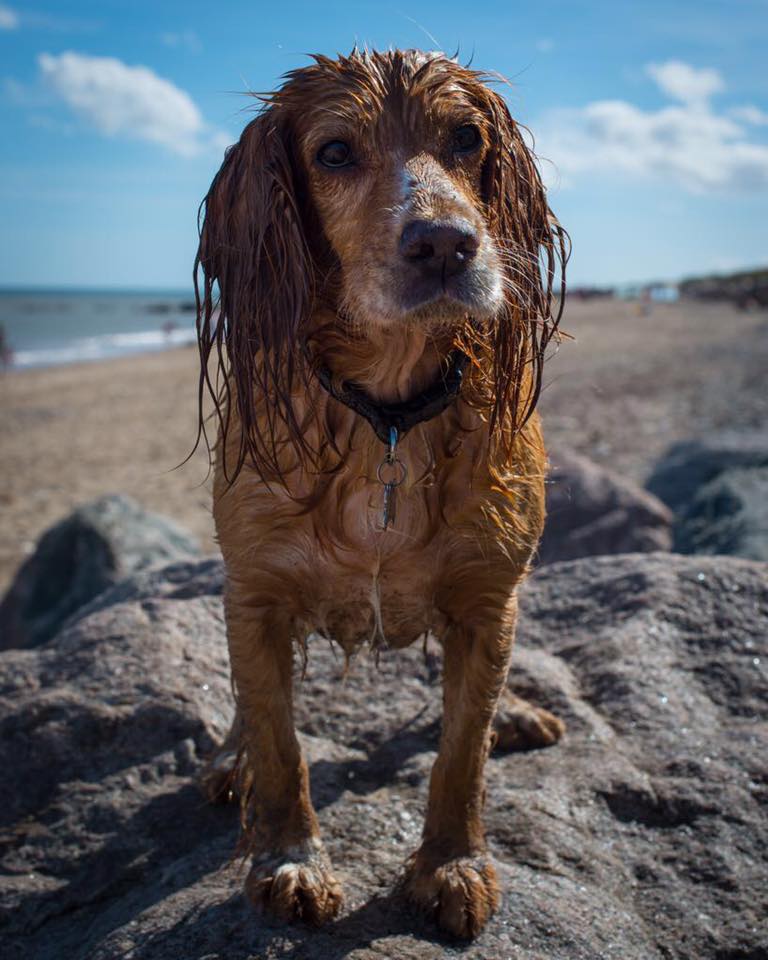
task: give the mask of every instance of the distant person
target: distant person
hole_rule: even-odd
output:
[[[0,368],[4,371],[13,366],[14,353],[8,342],[4,327],[0,325]]]
[[[162,331],[164,335],[166,342],[170,342],[173,334],[176,330],[178,328],[178,324],[172,320],[167,320],[162,326]]]

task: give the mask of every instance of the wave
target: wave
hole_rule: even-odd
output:
[[[172,347],[193,344],[196,339],[196,332],[193,328],[180,327],[170,331],[157,329],[134,332],[121,332],[73,339],[62,345],[48,345],[14,351],[12,361],[13,368],[28,368],[94,361],[126,355],[160,350]]]

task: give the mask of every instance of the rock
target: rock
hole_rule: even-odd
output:
[[[657,463],[645,486],[675,512],[685,508],[699,489],[728,469],[736,469],[768,466],[768,436],[762,431],[729,432],[725,431],[703,439],[687,441],[673,445],[663,458]]]
[[[629,480],[614,473],[567,449],[554,448],[549,450],[550,468],[547,489],[547,521],[537,557],[542,564],[588,556],[620,553],[670,550],[672,543],[672,513],[658,499]]]
[[[726,554],[764,561],[768,560],[768,437],[763,431],[743,434],[723,433],[704,440],[674,445],[657,466],[646,485],[675,511],[674,548],[679,552],[689,554]]]
[[[768,561],[768,466],[747,468],[730,468],[698,490],[688,507],[683,511],[675,528],[675,543],[677,551],[684,553],[736,555],[757,560]]]
[[[199,555],[199,547],[192,537],[167,519],[145,511],[134,501],[120,494],[103,497],[84,505],[44,534],[31,557],[23,564],[0,605],[0,649],[33,646],[51,638],[69,616],[108,587],[132,572]]]
[[[238,829],[235,809],[203,805],[192,779],[208,749],[226,731],[231,709],[218,562],[209,559],[131,575],[89,604],[49,644],[0,654],[0,721],[3,957],[43,960],[154,960],[297,957],[366,960],[383,957],[554,960],[756,960],[767,955],[766,884],[768,865],[767,641],[768,581],[766,565],[730,558],[689,558],[659,553],[585,559],[543,567],[524,588],[512,687],[562,716],[569,726],[565,742],[547,750],[493,756],[489,762],[486,823],[503,886],[503,906],[476,943],[460,949],[440,938],[431,922],[410,914],[393,890],[402,862],[419,841],[429,772],[439,733],[440,697],[438,651],[383,652],[379,667],[363,652],[344,680],[344,662],[325,641],[310,641],[306,680],[297,687],[296,717],[311,766],[312,788],[327,846],[345,887],[347,902],[339,921],[323,930],[274,926],[253,915],[240,894],[244,874],[232,860]]]

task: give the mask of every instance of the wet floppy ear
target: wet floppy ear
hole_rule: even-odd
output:
[[[514,121],[503,98],[494,91],[488,90],[492,145],[484,173],[484,188],[492,226],[500,241],[511,249],[517,256],[529,282],[535,287],[550,286],[547,275],[540,277],[538,266],[543,256],[545,271],[548,252],[558,250],[556,234],[562,232],[548,204],[546,193],[532,149],[526,144],[523,134],[528,132]]]
[[[546,193],[532,150],[525,142],[522,129],[513,119],[503,98],[495,92],[486,88],[491,145],[483,174],[483,189],[490,227],[500,250],[505,275],[506,306],[499,317],[494,332],[494,404],[492,412],[492,425],[508,423],[513,432],[521,427],[532,413],[540,394],[544,353],[549,340],[556,334],[561,314],[565,289],[565,267],[568,257],[568,237],[549,208]],[[554,285],[558,276],[563,287],[553,311]]]
[[[194,266],[198,306],[198,335],[201,357],[200,406],[206,389],[212,395],[224,440],[234,411],[241,423],[241,440],[235,463],[225,464],[225,472],[232,480],[248,457],[262,474],[280,474],[275,447],[275,420],[286,423],[292,438],[301,436],[290,401],[293,379],[304,369],[299,345],[312,302],[314,270],[305,235],[297,176],[291,157],[290,133],[277,107],[270,107],[246,127],[238,143],[229,149],[200,209],[200,246]],[[265,427],[258,422],[256,408],[260,395],[274,417]],[[201,411],[201,430],[206,433]]]

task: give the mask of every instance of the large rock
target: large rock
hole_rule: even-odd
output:
[[[122,495],[110,495],[85,504],[44,534],[35,551],[21,567],[0,606],[0,649],[33,646],[51,638],[71,614],[116,582],[133,572],[199,555],[199,546],[191,536],[167,519],[145,511],[134,501]]]
[[[633,552],[648,552],[672,549],[672,515],[669,509],[654,496],[627,479],[565,448],[554,447],[549,451],[550,467],[547,486],[547,521],[538,554],[539,563],[547,563],[589,556]]]
[[[212,560],[133,575],[92,602],[48,645],[1,654],[0,729],[4,959],[156,960],[302,957],[306,960],[446,957],[542,960],[758,960],[767,956],[766,895],[768,844],[767,644],[768,584],[767,566],[735,559],[694,559],[665,554],[637,554],[555,564],[540,570],[525,588],[512,687],[559,713],[570,727],[565,742],[549,750],[493,757],[488,764],[487,825],[504,890],[503,907],[476,943],[461,950],[439,938],[432,924],[410,914],[392,891],[403,859],[418,843],[429,773],[438,738],[440,697],[437,654],[414,649],[383,654],[379,668],[363,653],[343,680],[344,663],[324,641],[310,643],[307,679],[298,687],[297,718],[311,766],[313,793],[324,835],[348,896],[339,922],[321,930],[273,926],[252,915],[241,894],[243,872],[232,859],[237,833],[236,810],[206,807],[192,783],[202,757],[226,729],[231,709],[221,605],[222,569]]]
[[[647,484],[648,488],[675,511],[674,548],[681,553],[735,555],[768,562],[768,435],[764,432],[718,434],[705,440],[676,444],[657,465]]]

